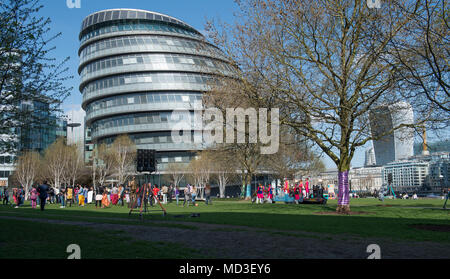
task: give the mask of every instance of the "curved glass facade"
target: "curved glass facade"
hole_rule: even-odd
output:
[[[119,134],[128,134],[140,149],[157,149],[158,169],[164,169],[165,165],[172,162],[187,163],[195,156],[195,151],[202,149],[202,143],[173,143],[171,136],[171,129],[177,122],[172,119],[172,110],[192,110],[195,101],[201,101],[203,92],[207,90],[214,74],[230,75],[233,70],[226,61],[222,52],[214,46],[205,42],[204,37],[196,30],[180,20],[154,12],[129,9],[112,9],[98,12],[90,15],[84,19],[79,37],[80,41],[79,54],[80,58],[79,73],[81,78],[80,91],[83,95],[82,107],[86,110],[86,126],[90,128],[93,143],[111,143]]]

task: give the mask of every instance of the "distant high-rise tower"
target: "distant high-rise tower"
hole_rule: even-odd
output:
[[[413,156],[414,132],[412,128],[403,128],[397,129],[392,133],[382,136],[394,128],[402,124],[412,124],[414,120],[413,111],[411,105],[405,102],[401,102],[387,106],[381,106],[369,112],[371,132],[373,136],[380,139],[373,141],[376,165],[384,165],[388,163]]]
[[[376,165],[376,162],[375,151],[373,147],[369,147],[371,148],[367,148],[365,154],[365,162],[364,166],[372,166]]]

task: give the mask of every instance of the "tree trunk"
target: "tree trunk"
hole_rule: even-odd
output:
[[[245,200],[251,200],[251,195],[249,196],[247,196],[247,187],[249,187],[249,183],[248,181],[249,175],[247,172],[244,178],[242,190],[243,194],[245,198]]]
[[[219,190],[220,198],[225,198],[225,180],[221,173],[219,176]]]
[[[338,192],[338,206],[336,210],[339,213],[343,214],[347,214],[350,212],[349,197],[349,187],[348,178],[349,170],[345,170],[347,171],[339,171],[338,174],[339,181]]]

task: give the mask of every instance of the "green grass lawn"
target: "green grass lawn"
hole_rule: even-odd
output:
[[[112,231],[104,233],[91,229],[78,226],[58,224],[52,224],[15,220],[5,220],[0,219],[0,258],[17,259],[31,259],[35,258],[58,259],[62,259],[66,258],[71,254],[66,252],[67,246],[70,244],[75,243],[81,247],[81,254],[83,259],[94,259],[149,258],[175,258],[179,259],[188,258],[202,258],[201,254],[197,251],[171,243],[152,242],[144,241],[137,241],[119,233],[121,231]]]
[[[180,221],[247,226],[265,229],[272,229],[340,234],[347,236],[353,235],[363,237],[384,237],[393,239],[442,242],[450,243],[450,234],[445,232],[422,230],[409,227],[414,224],[450,224],[450,210],[441,210],[444,201],[435,199],[407,200],[386,200],[382,202],[376,199],[352,199],[351,204],[352,211],[361,211],[368,212],[372,214],[344,216],[316,215],[317,212],[334,211],[336,207],[336,200],[331,200],[326,206],[318,205],[299,205],[279,203],[273,204],[252,204],[247,201],[233,201],[213,200],[213,205],[206,206],[203,202],[199,202],[199,206],[181,207],[173,203],[166,206],[168,215],[164,217],[158,207],[153,207],[151,212],[145,215],[145,219],[167,221],[163,223],[141,223],[137,212],[128,217],[129,208],[116,206],[104,209],[96,209],[92,204],[82,208],[75,206],[63,209],[56,205],[48,205],[44,211],[30,209],[29,205],[16,209],[9,206],[0,206],[0,215],[80,221],[92,221],[106,223],[129,224],[135,224],[147,226],[158,226],[175,227],[195,230],[196,227],[186,224],[179,224]],[[200,213],[200,218],[189,218],[190,213]],[[175,218],[176,214],[185,216]],[[3,228],[0,232],[3,240]],[[125,220],[117,220],[118,217]]]

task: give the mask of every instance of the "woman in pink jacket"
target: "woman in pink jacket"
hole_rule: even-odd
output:
[[[309,199],[309,178],[306,178],[305,187],[306,193],[306,195]]]
[[[33,209],[36,209],[37,203],[38,192],[37,191],[35,187],[32,187],[32,188],[30,192],[30,196],[31,204]]]

